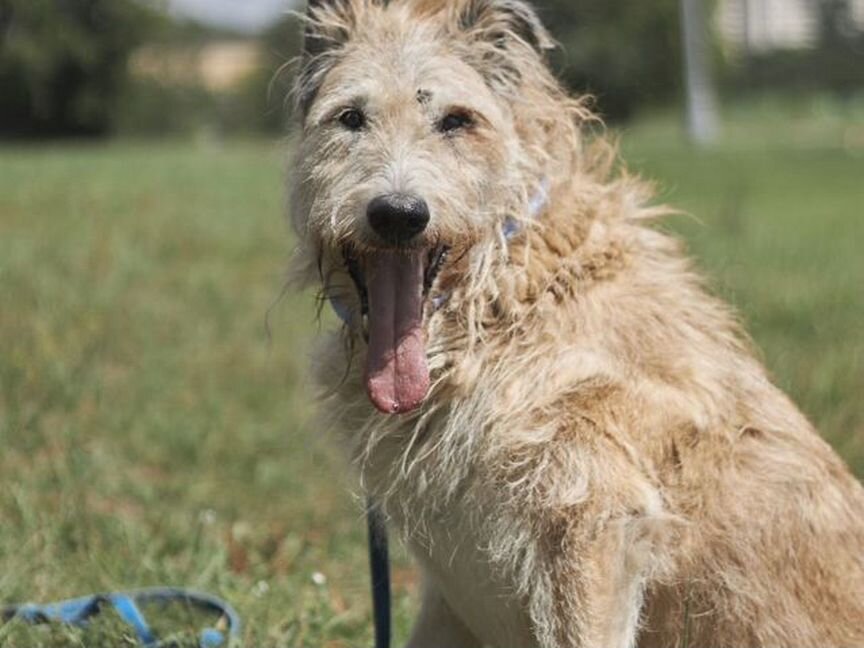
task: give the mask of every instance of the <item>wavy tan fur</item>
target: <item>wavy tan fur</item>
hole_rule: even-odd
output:
[[[316,373],[326,396],[322,409],[358,468],[363,488],[380,502],[424,570],[423,608],[409,643],[412,648],[524,647],[639,648],[864,647],[864,490],[791,401],[770,382],[729,308],[707,293],[676,240],[651,225],[669,211],[653,204],[650,186],[618,169],[613,146],[583,134],[593,117],[582,101],[568,97],[549,72],[543,54],[552,44],[530,7],[516,0],[316,0],[307,15],[307,46],[295,94],[303,128],[293,178],[292,214],[300,242],[295,261],[297,278],[352,306],[352,324],[328,336],[317,355]],[[412,415],[388,417],[375,412],[363,391],[359,296],[345,268],[343,249],[364,253],[375,246],[364,220],[369,200],[387,191],[411,191],[431,205],[430,240],[447,242],[454,251],[432,291],[448,298],[439,311],[427,306],[425,326],[433,386],[424,406]],[[472,112],[477,127],[455,138],[444,138],[431,125],[453,105]],[[353,104],[369,113],[369,127],[359,134],[341,130],[333,117]],[[551,200],[538,220],[526,219],[528,201],[545,179],[551,183]],[[522,221],[522,232],[509,243],[502,232],[506,218]]]

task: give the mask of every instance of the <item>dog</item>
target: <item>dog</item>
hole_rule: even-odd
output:
[[[327,418],[358,468],[361,483],[409,547],[423,573],[422,605],[409,648],[538,647],[852,648],[864,646],[864,489],[788,398],[770,381],[730,309],[708,293],[675,239],[651,225],[670,211],[654,204],[650,186],[620,169],[614,147],[598,134],[585,101],[567,95],[546,64],[553,41],[530,6],[517,0],[312,0],[305,15],[305,40],[294,95],[301,124],[289,202],[299,244],[294,265],[301,284],[317,286],[345,323],[313,354]]]

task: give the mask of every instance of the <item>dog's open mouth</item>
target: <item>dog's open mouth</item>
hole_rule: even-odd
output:
[[[389,249],[372,251],[359,256],[347,249],[343,251],[347,268],[358,290],[365,317],[365,330],[368,346],[364,377],[367,393],[374,406],[383,413],[392,414],[411,412],[424,402],[430,386],[430,378],[426,354],[426,342],[423,324],[425,303],[436,278],[445,262],[448,252],[447,246],[440,245],[427,249]]]

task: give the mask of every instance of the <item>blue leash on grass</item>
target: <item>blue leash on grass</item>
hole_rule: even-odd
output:
[[[135,631],[138,639],[145,648],[157,648],[167,645],[160,641],[150,627],[139,607],[144,604],[180,604],[219,615],[219,628],[206,628],[199,634],[199,647],[204,648],[218,648],[226,644],[226,639],[239,639],[241,624],[238,614],[229,604],[214,596],[178,588],[148,588],[124,592],[92,595],[43,605],[25,604],[0,608],[0,618],[4,623],[16,619],[30,624],[59,623],[80,627],[84,626],[94,617],[107,608],[112,607],[121,619]]]
[[[16,605],[0,608],[0,622],[4,623],[16,619],[31,624],[58,623],[81,627],[109,606],[113,608],[121,619],[134,629],[138,639],[145,648],[159,648],[163,646],[150,627],[138,606],[151,603],[187,605],[201,610],[219,614],[219,625],[226,629],[206,628],[199,635],[199,648],[221,648],[226,642],[226,638],[239,639],[241,624],[239,616],[230,604],[212,595],[176,588],[149,588],[124,592],[93,595],[43,605],[31,604]],[[391,604],[388,541],[384,519],[378,508],[371,501],[367,510],[367,521],[375,638],[375,648],[391,648]]]

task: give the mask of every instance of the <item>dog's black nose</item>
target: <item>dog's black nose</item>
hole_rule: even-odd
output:
[[[392,244],[403,244],[408,242],[426,229],[430,220],[430,215],[427,203],[419,197],[403,194],[386,194],[374,198],[369,204],[367,210],[367,218],[372,229],[385,241]]]

